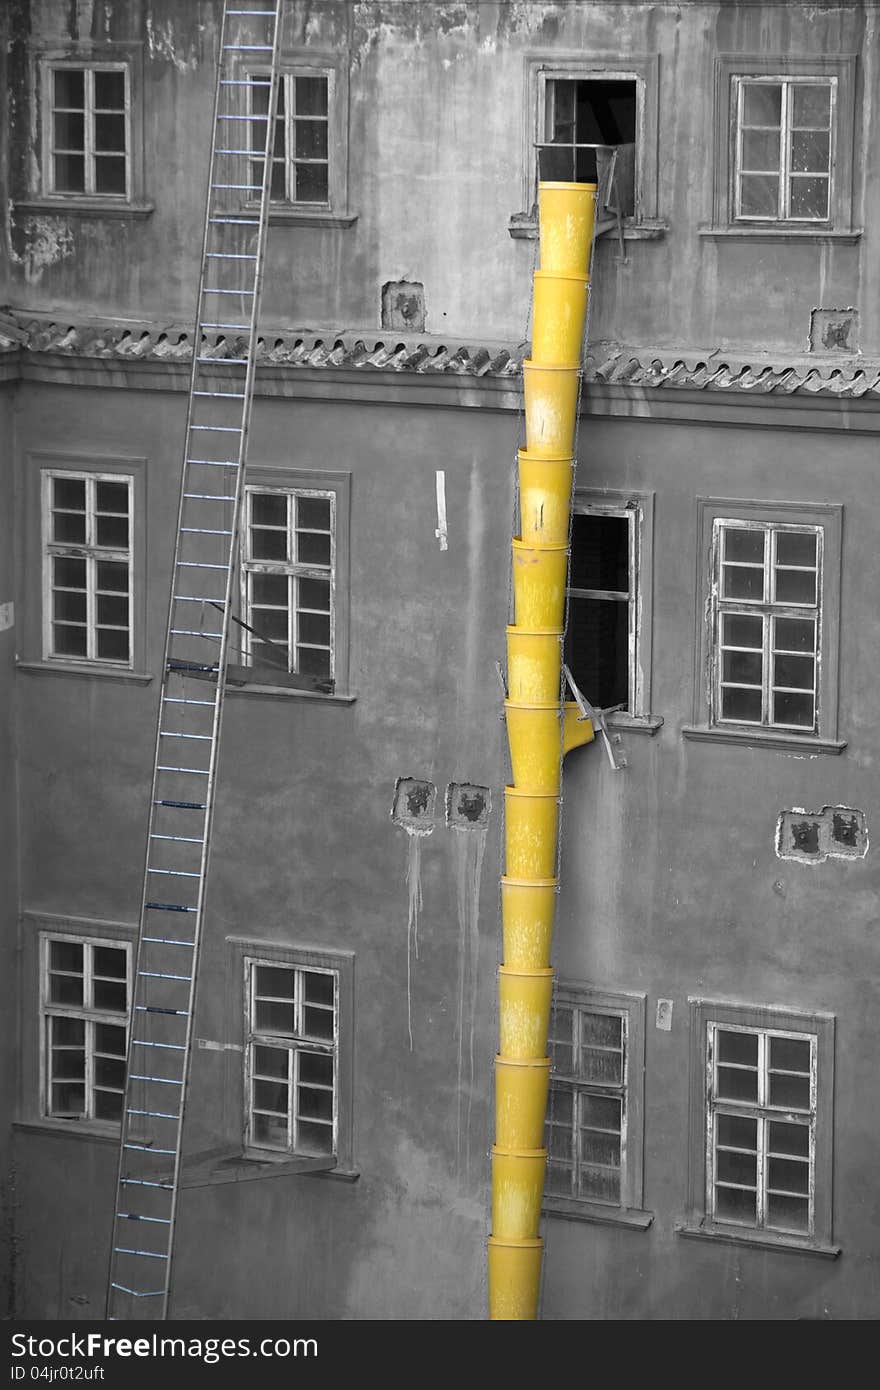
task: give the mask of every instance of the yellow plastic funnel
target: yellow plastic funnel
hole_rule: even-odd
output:
[[[505,1240],[490,1235],[488,1244],[489,1320],[537,1320],[543,1244],[543,1239]]]
[[[502,964],[499,968],[499,1052],[504,1058],[532,1059],[544,1057],[546,1050],[554,971],[549,967],[527,971],[514,969]]]
[[[523,383],[526,443],[529,454],[555,457],[573,455],[580,372],[579,366],[574,365],[539,363],[532,358],[523,360]]]
[[[565,273],[588,274],[595,216],[597,184],[547,181],[538,184],[538,206],[540,263],[542,270]]]
[[[501,877],[501,896],[504,963],[513,968],[527,970],[549,965],[556,899],[557,879],[552,877],[517,878],[508,874]],[[541,851],[542,864],[556,857],[556,841],[554,836],[551,849]],[[510,865],[511,855],[508,849],[508,869]]]
[[[518,470],[521,528],[521,537],[524,542],[541,545],[566,543],[569,535],[573,465],[572,458],[555,458],[535,456],[521,449],[518,453]]]
[[[543,1139],[549,1082],[550,1057],[528,1060],[516,1060],[497,1056],[495,1066],[495,1094],[496,1140],[499,1147],[520,1150],[538,1149]]]
[[[561,274],[537,269],[534,274],[531,358],[537,363],[579,365],[581,360],[584,327],[586,315],[589,281],[585,274]]]
[[[529,630],[559,628],[563,626],[568,559],[568,545],[563,543],[536,546],[514,538],[512,542],[512,562],[515,618],[516,625]]]
[[[562,628],[530,630],[517,625],[508,625],[507,630],[508,682],[510,699],[524,702],[557,700],[560,692],[562,648]]]
[[[492,1149],[493,1195],[492,1201],[494,1237],[501,1239],[520,1239],[533,1238],[538,1231],[547,1155],[547,1148],[519,1152],[496,1145]]]
[[[505,786],[505,856],[506,872],[509,877],[520,880],[552,879],[556,869],[556,860],[559,799],[555,793],[535,793],[516,786]],[[505,963],[512,964],[508,959],[505,951]],[[546,960],[535,963],[546,964]]]
[[[520,704],[507,700],[504,705],[514,786],[524,791],[559,794],[562,752],[562,712],[560,704]]]

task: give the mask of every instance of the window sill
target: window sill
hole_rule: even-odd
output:
[[[735,727],[729,728],[702,726],[684,726],[680,731],[686,740],[750,746],[750,747],[811,755],[827,754],[838,755],[847,747],[847,741],[803,736],[779,730],[767,731]]]
[[[606,724],[609,729],[623,733],[644,734],[650,736],[655,735],[664,724],[664,717],[647,715],[643,716],[634,716],[625,712],[619,711],[606,716]]]
[[[119,1148],[119,1126],[103,1125],[93,1121],[64,1120],[44,1118],[35,1120],[13,1120],[12,1129],[20,1132],[71,1138],[81,1141],[86,1140]]]
[[[310,690],[296,687],[253,682],[244,682],[227,674],[225,689],[226,695],[249,695],[301,699],[344,705],[352,705],[358,698],[356,693],[343,694]]]
[[[842,1247],[816,1240],[810,1241],[779,1233],[744,1229],[738,1230],[724,1226],[705,1223],[688,1223],[675,1224],[675,1232],[682,1237],[709,1240],[748,1246],[761,1249],[769,1249],[806,1254],[836,1260]]]
[[[546,1198],[542,1206],[542,1214],[549,1217],[612,1226],[621,1226],[639,1230],[647,1230],[654,1221],[654,1213],[639,1209],[614,1208],[563,1198]]]
[[[290,1157],[283,1155],[268,1155],[254,1151],[234,1151],[224,1150],[184,1157],[181,1188],[193,1188],[329,1171],[335,1169],[337,1161],[335,1157]]]
[[[657,241],[665,238],[668,228],[668,223],[660,219],[645,219],[637,220],[624,218],[623,223],[623,236],[625,241]],[[538,235],[538,220],[529,213],[514,213],[509,217],[508,232],[512,239],[536,240]],[[616,217],[605,216],[597,221],[597,234],[615,231],[617,226]]]
[[[154,212],[154,204],[149,202],[127,202],[69,195],[54,197],[36,197],[24,200],[14,200],[14,211],[43,215],[50,213],[89,218],[114,218],[140,220],[148,217]]]
[[[113,680],[126,684],[144,685],[150,683],[153,678],[152,673],[137,671],[126,668],[83,663],[47,661],[16,661],[16,669],[26,673],[94,677],[106,680]]]
[[[700,237],[719,240],[745,240],[774,242],[823,241],[833,241],[844,244],[855,244],[862,237],[862,228],[836,229],[825,227],[805,227],[776,224],[766,226],[732,224],[727,226],[708,226],[698,227],[697,232]]]
[[[297,207],[293,205],[270,205],[268,219],[269,225],[294,224],[304,226],[346,228],[353,226],[358,219],[358,213],[346,214],[336,213],[329,209]],[[244,205],[242,210],[253,213],[259,211],[259,204],[252,202]]]

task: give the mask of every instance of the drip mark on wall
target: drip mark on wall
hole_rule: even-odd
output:
[[[457,1084],[457,1163],[461,1165],[463,1128],[465,1140],[465,1171],[469,1165],[469,1145],[470,1117],[475,1078],[474,1059],[474,1036],[479,962],[479,895],[491,800],[489,789],[481,786],[451,783],[446,791],[446,817],[448,826],[455,831],[455,848],[458,926],[458,1010],[457,1029],[458,1051]],[[465,1058],[465,1034],[467,1038],[468,1077],[466,1114],[462,1125]]]
[[[441,551],[446,551],[448,547],[448,537],[445,486],[445,470],[436,470],[436,500],[438,525],[435,529],[435,535],[439,541]]]
[[[422,903],[420,859],[422,838],[432,833],[436,788],[432,782],[411,778],[398,778],[391,813],[392,820],[407,832],[407,848],[406,879],[408,899],[406,950],[407,996],[407,1020],[409,1047],[413,1051],[412,1014],[412,958],[418,959],[418,941],[419,919]]]

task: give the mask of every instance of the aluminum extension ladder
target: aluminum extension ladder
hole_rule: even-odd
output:
[[[181,1144],[193,1039],[193,1021],[207,879],[238,534],[254,381],[254,361],[272,168],[283,0],[224,0],[184,455],[159,707],[143,891],[136,954],[106,1308],[108,1320],[167,1318],[181,1171]],[[223,335],[228,353],[220,363],[209,354],[206,335]]]

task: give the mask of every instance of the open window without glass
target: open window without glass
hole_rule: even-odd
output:
[[[570,575],[564,657],[577,685],[594,705],[605,709],[618,707],[635,714],[636,662],[636,512],[631,508],[578,510],[573,513]]]

